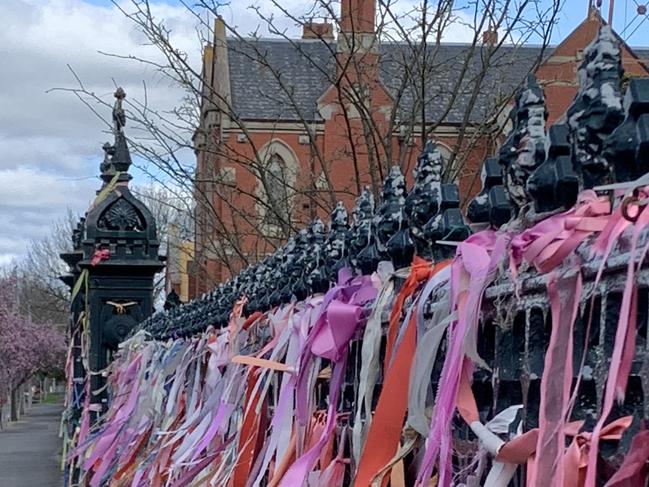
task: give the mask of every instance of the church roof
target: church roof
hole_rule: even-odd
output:
[[[334,55],[336,48],[335,42],[326,43],[320,40],[287,39],[228,39],[230,82],[233,109],[239,118],[246,120],[277,121],[321,120],[316,102],[330,85],[335,69]],[[429,56],[435,55],[432,72],[426,73],[426,119],[431,122],[443,119],[445,124],[460,124],[467,111],[475,86],[479,84],[478,95],[472,105],[470,119],[471,123],[479,123],[493,116],[497,107],[506,102],[537,61],[550,55],[554,48],[546,48],[544,53],[539,46],[503,46],[496,52],[484,79],[478,79],[482,73],[482,45],[471,55],[469,45],[454,44],[427,47]],[[416,74],[404,83],[404,77],[408,76],[407,67],[413,66],[411,48],[402,43],[384,43],[380,46],[379,69],[381,81],[397,101],[401,121],[421,120],[421,108],[414,106],[418,98],[415,91],[419,89],[421,76]],[[472,57],[458,93],[454,94],[467,55]],[[649,49],[635,49],[636,55],[649,61]]]
[[[231,91],[233,110],[240,118],[247,120],[314,120],[319,118],[315,103],[329,85],[334,66],[335,45],[317,41],[262,39],[248,39],[242,40],[228,39],[228,53]]]

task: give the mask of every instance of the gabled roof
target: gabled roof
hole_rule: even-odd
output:
[[[494,116],[494,110],[506,103],[529,72],[545,53],[537,46],[502,46],[493,54],[483,79],[479,79],[483,72],[483,61],[487,49],[478,45],[471,54],[471,45],[443,44],[438,47],[429,46],[429,55],[435,56],[431,64],[435,69],[425,76],[425,111],[427,122],[443,120],[448,124],[459,124],[470,109],[470,123],[480,123]],[[411,49],[402,44],[385,44],[381,46],[380,75],[383,82],[395,97],[402,89],[402,81],[408,74],[404,68],[416,64]],[[402,99],[398,106],[400,119],[404,121],[421,120],[421,108],[412,106],[422,97],[413,92],[421,86],[421,75],[414,73],[414,82],[406,83],[408,89],[404,91]],[[477,91],[475,102],[470,106],[472,94]],[[462,74],[467,59],[469,60],[463,79]],[[458,86],[458,79],[462,78],[463,82]]]
[[[326,43],[318,39],[228,39],[230,82],[233,110],[242,120],[278,121],[321,120],[317,108],[317,100],[329,86],[335,71],[336,42]],[[496,52],[483,80],[476,79],[482,72],[483,46],[476,46],[458,93],[454,96],[457,80],[461,77],[464,61],[469,55],[470,45],[443,44],[428,46],[428,56],[434,56],[434,71],[426,74],[426,117],[429,122],[443,119],[445,124],[459,124],[463,119],[476,85],[480,86],[469,119],[473,123],[479,123],[494,115],[494,108],[507,101],[540,57],[550,55],[552,48],[547,48],[544,54],[539,46],[503,46]],[[401,43],[384,43],[380,45],[379,71],[381,80],[395,99],[402,93],[398,106],[400,119],[404,122],[421,119],[421,108],[412,106],[419,97],[414,92],[420,85],[421,75],[407,73],[407,68],[414,65],[411,48]],[[635,49],[635,54],[649,61],[649,49]],[[409,89],[401,90],[404,77],[413,76],[415,81],[406,83]]]
[[[328,45],[319,40],[297,40],[293,41],[270,39],[240,40],[228,39],[228,50],[232,103],[234,112],[242,119],[271,121],[282,120],[318,120],[316,102],[328,86],[334,67],[335,44]]]

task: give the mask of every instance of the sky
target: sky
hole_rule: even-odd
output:
[[[116,84],[124,87],[127,93],[141,96],[146,82],[148,103],[161,111],[177,105],[183,93],[154,70],[137,63],[106,56],[99,53],[131,54],[155,60],[158,55],[154,47],[148,46],[133,24],[108,0],[0,0],[2,8],[0,23],[0,226],[0,266],[24,257],[29,241],[47,236],[52,222],[64,217],[68,209],[80,214],[84,212],[99,186],[98,166],[104,156],[100,146],[112,139],[105,123],[71,93],[56,89],[76,87],[71,67],[87,88],[111,103]],[[156,17],[163,19],[172,30],[172,42],[187,53],[191,62],[199,66],[201,44],[196,33],[197,21],[189,15],[180,1],[152,1]],[[247,7],[254,4],[270,14],[270,0],[231,0],[230,5],[220,10],[226,21],[245,34],[256,31],[260,18]],[[554,43],[564,37],[586,16],[587,0],[567,0],[555,30]],[[617,0],[615,27],[623,31],[625,12],[629,20],[635,7],[634,0]],[[283,6],[293,12],[307,12],[314,0],[283,0]],[[630,39],[630,45],[649,45],[649,20]],[[148,176],[136,167],[133,171],[136,184],[152,184]],[[448,41],[461,42],[467,40],[465,30],[458,29],[449,34]],[[286,20],[283,24],[290,34],[299,35],[296,27]],[[102,117],[111,117],[108,108],[99,108]],[[405,7],[419,0],[396,0]],[[120,0],[120,5],[129,10],[130,0]],[[268,34],[261,25],[259,35]],[[183,157],[192,158],[190,151]]]

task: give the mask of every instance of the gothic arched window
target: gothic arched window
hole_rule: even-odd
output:
[[[257,174],[258,179],[256,193],[259,201],[256,206],[261,232],[270,236],[277,236],[283,234],[289,228],[292,218],[295,189],[298,174],[299,162],[293,150],[280,139],[273,139],[259,149],[259,159],[261,166]]]
[[[291,193],[290,186],[292,182],[285,162],[282,157],[277,154],[272,154],[264,172],[266,199],[267,207],[264,213],[264,223],[271,225],[282,226],[289,222],[291,213],[290,195]]]

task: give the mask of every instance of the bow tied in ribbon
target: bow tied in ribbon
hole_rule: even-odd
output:
[[[583,425],[583,421],[569,423],[565,429],[565,435],[573,437],[573,441],[566,451],[564,458],[564,487],[583,486],[585,482],[586,472],[589,459],[590,447],[592,436],[592,432],[578,432]],[[629,427],[633,420],[632,416],[625,416],[614,421],[603,427],[599,435],[599,440],[620,440],[623,434]]]
[[[345,281],[348,273],[340,271],[339,276],[339,284],[325,295],[318,318],[307,339],[300,361],[296,387],[296,414],[299,424],[297,444],[297,452],[302,450],[304,430],[309,413],[309,375],[316,356],[333,360],[332,375],[329,386],[329,404],[326,423],[317,442],[299,457],[288,470],[281,480],[280,487],[291,487],[305,484],[306,480],[331,437],[335,428],[338,402],[344,377],[348,344],[361,322],[363,307],[366,303],[376,297],[377,291],[368,275]]]
[[[334,362],[338,362],[346,352],[349,343],[362,319],[364,304],[376,298],[377,290],[366,276],[356,279],[346,286],[341,286],[338,297],[331,300],[324,309],[313,331],[313,337],[311,343],[311,352],[316,356],[328,359]]]
[[[564,429],[565,435],[573,437],[573,441],[566,450],[563,459],[563,487],[580,487],[584,486],[592,436],[592,432],[579,432],[583,424],[583,420],[567,424]],[[513,464],[525,464],[535,454],[538,436],[538,429],[534,429],[503,444],[495,457],[496,461]],[[600,439],[611,440],[620,440],[624,432],[632,423],[632,416],[627,416],[618,419],[603,427],[600,434]],[[530,466],[534,469],[534,462]]]
[[[347,349],[347,345],[353,336],[361,319],[362,309],[359,305],[345,303],[338,300],[333,300],[329,305],[324,314],[324,321],[322,325],[316,333],[311,344],[311,352],[315,355],[336,362],[340,360]]]

